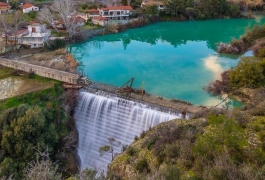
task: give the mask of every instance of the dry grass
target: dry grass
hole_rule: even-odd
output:
[[[12,80],[8,82],[10,85],[5,84],[7,85],[4,87],[2,87],[2,92],[0,96],[0,99],[4,99],[28,93],[45,89],[52,87],[54,84],[51,82],[41,82],[31,79],[25,79],[21,77],[12,77]],[[5,79],[1,80],[4,81]],[[6,92],[5,90],[6,88]],[[7,79],[8,81],[8,78]]]
[[[73,57],[72,55],[67,53],[65,50],[66,49],[58,49],[58,50],[50,52],[37,53],[32,56],[26,60],[29,62],[29,63],[46,67],[64,71],[75,73],[76,71],[76,69],[79,64]]]

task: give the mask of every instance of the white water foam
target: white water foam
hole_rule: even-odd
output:
[[[108,145],[108,138],[113,138],[120,142],[123,145],[128,145],[133,142],[135,136],[139,136],[142,132],[163,122],[178,118],[181,118],[181,114],[171,114],[162,112],[148,108],[146,105],[123,99],[117,97],[107,96],[107,97],[86,92],[80,92],[80,96],[79,103],[76,109],[75,114],[76,126],[79,134],[78,147],[78,154],[80,158],[80,169],[90,168],[94,168],[100,171],[106,171],[108,165],[111,161],[111,154],[107,153],[102,156],[98,153],[101,146]],[[114,152],[119,154],[121,151],[121,147],[115,147]]]

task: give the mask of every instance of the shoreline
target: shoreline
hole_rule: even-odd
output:
[[[256,19],[254,18],[252,13],[265,13],[264,11],[253,11],[249,12],[252,14],[248,15],[242,15],[245,13],[250,13],[248,12],[241,12],[240,16],[238,17],[224,17],[208,19],[200,19],[202,20],[196,19],[188,19],[184,18],[184,19],[173,17],[175,18],[166,17],[169,19],[163,19],[163,17],[159,16],[150,16],[147,18],[138,18],[134,20],[142,21],[146,24],[142,25],[133,27],[125,27],[127,28],[120,30],[122,31],[114,32],[105,32],[108,26],[103,26],[99,28],[95,29],[91,29],[93,30],[91,31],[103,31],[104,32],[99,32],[95,34],[92,33],[92,35],[88,33],[90,33],[91,30],[84,30],[84,31],[79,33],[77,36],[83,36],[80,34],[85,32],[85,33],[89,34],[86,38],[82,38],[81,40],[78,40],[73,43],[70,43],[66,45],[68,46],[74,44],[81,43],[87,40],[96,36],[102,36],[110,34],[114,34],[124,32],[128,29],[131,29],[143,27],[156,23],[161,22],[177,22],[196,21],[205,21],[210,20],[229,19]],[[128,24],[117,24],[118,28],[126,26],[131,23],[126,23]],[[154,18],[155,18],[155,21],[150,21],[149,17]],[[172,19],[177,18],[174,20]]]

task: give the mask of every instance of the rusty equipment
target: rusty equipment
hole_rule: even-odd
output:
[[[117,93],[140,93],[145,94],[145,90],[143,88],[139,89],[132,88],[133,82],[134,82],[134,78],[132,78],[129,80],[117,90]]]

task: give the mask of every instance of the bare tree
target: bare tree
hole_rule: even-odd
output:
[[[53,6],[52,5],[52,10],[58,13],[63,22],[67,32],[69,35],[70,40],[73,40],[74,35],[77,34],[78,26],[76,21],[76,17],[74,14],[72,17],[72,15],[74,12],[74,1],[70,0],[55,0]]]
[[[52,13],[48,7],[44,7],[38,14],[38,15],[37,19],[48,24],[55,29],[58,34],[59,32],[59,31],[56,27],[54,23],[55,17],[56,16]]]
[[[7,38],[8,40],[7,34],[10,30],[11,32],[11,24],[9,20],[6,15],[1,15],[0,18],[0,30],[4,32],[5,34],[5,48],[7,48]]]
[[[24,21],[22,13],[20,11],[16,11],[13,16],[13,24],[12,24],[14,35],[14,43],[12,47],[12,52],[13,52],[15,47],[17,43],[17,39],[18,41],[17,36],[18,35],[17,32],[18,32],[21,25]]]
[[[62,179],[62,175],[57,171],[59,171],[59,167],[57,163],[55,163],[51,162],[49,156],[48,149],[44,152],[38,152],[38,154],[41,158],[41,160],[37,160],[30,162],[24,172],[25,179],[36,180],[46,179],[47,180],[60,180]]]

